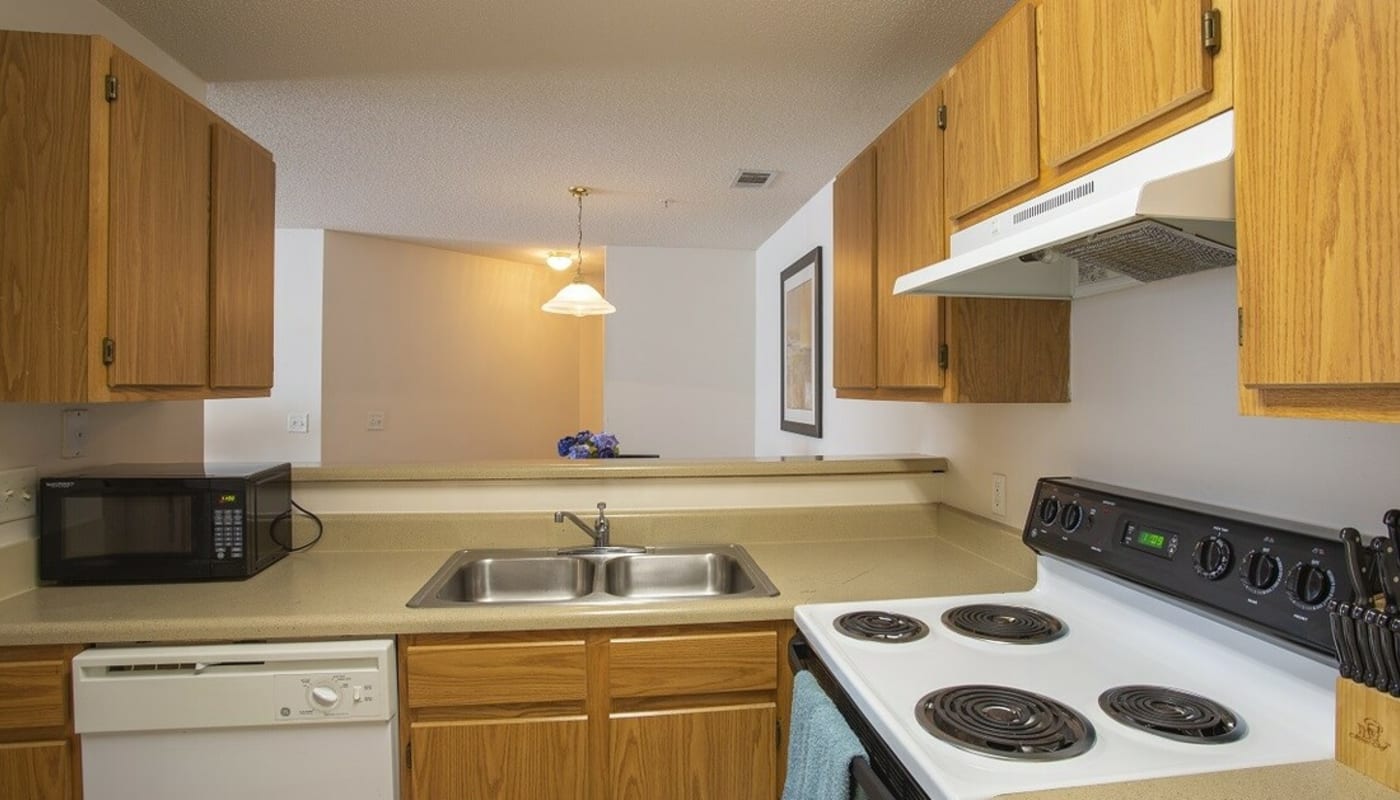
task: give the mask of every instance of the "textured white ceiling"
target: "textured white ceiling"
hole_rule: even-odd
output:
[[[101,0],[209,83],[208,103],[276,153],[279,169],[278,225],[320,227],[406,238],[476,252],[533,260],[548,249],[573,249],[576,209],[566,187],[582,183],[595,191],[585,202],[585,245],[755,248],[930,84],[1011,4],[1008,0],[212,0]],[[776,169],[780,176],[768,190],[729,189],[740,168]]]

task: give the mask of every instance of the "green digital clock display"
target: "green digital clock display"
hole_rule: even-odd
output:
[[[1159,551],[1165,549],[1168,540],[1166,535],[1141,528],[1138,533],[1136,539],[1137,543],[1144,547]]]

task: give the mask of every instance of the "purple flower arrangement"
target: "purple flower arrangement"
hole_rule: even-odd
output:
[[[558,455],[570,459],[613,458],[619,455],[618,438],[606,432],[594,433],[586,429],[575,434],[561,438],[557,444]]]

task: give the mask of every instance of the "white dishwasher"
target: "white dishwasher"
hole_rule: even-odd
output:
[[[394,800],[397,796],[397,682],[394,644],[390,639],[322,642],[162,647],[95,648],[82,652],[73,661],[75,728],[80,735],[85,800],[302,800],[321,797],[343,800]]]

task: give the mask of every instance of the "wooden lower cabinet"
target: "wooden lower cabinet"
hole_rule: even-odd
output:
[[[75,646],[0,647],[0,797],[4,800],[81,800],[81,767],[78,740],[73,731],[70,672],[72,657],[83,648]]]
[[[726,707],[681,709],[613,714],[609,722],[611,796],[617,800],[654,800],[667,797],[676,800],[770,800],[775,796],[777,707],[773,702]]]
[[[784,759],[783,736],[791,686],[785,659],[790,622],[590,630],[402,636],[399,645],[404,800],[509,800],[541,798],[579,800],[774,800],[780,791]]]
[[[64,740],[0,744],[0,797],[9,800],[68,800],[74,796],[73,786],[74,776],[70,742]]]
[[[546,797],[561,800],[587,800],[587,773],[586,769],[588,728],[586,716],[555,718],[463,721],[415,724],[412,729],[412,766],[413,796],[417,798],[494,798],[500,800],[538,800]]]

